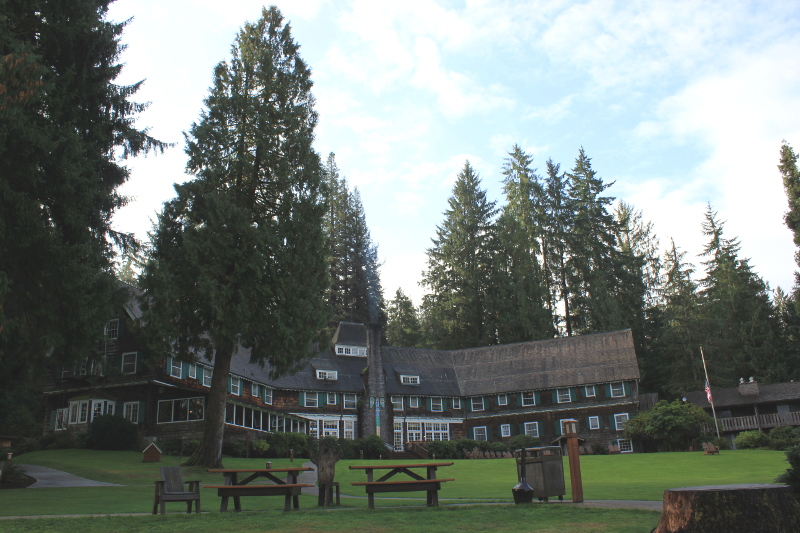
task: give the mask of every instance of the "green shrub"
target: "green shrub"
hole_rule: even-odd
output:
[[[102,415],[96,417],[91,424],[86,439],[86,448],[100,450],[130,450],[137,446],[137,430],[136,426],[124,417],[117,415]]]
[[[267,453],[270,447],[269,443],[266,440],[260,439],[254,441],[250,443],[251,449],[251,456],[262,457],[262,458],[267,457]]]
[[[458,448],[455,441],[432,441],[425,443],[430,455],[435,454],[436,459],[457,459],[462,457],[462,453]]]
[[[27,477],[23,468],[19,465],[13,462],[7,463],[4,461],[0,461],[0,469],[2,469],[2,476],[0,479],[0,483],[4,487],[11,488],[15,488],[26,485]]]
[[[770,442],[769,437],[760,431],[756,430],[744,431],[739,433],[734,439],[734,443],[737,449],[751,449],[768,446]]]
[[[800,444],[800,428],[794,428],[790,426],[779,426],[772,429],[768,434],[770,439],[769,448],[776,450],[786,450],[788,447]]]
[[[594,454],[599,455],[607,455],[609,454],[609,450],[607,446],[605,444],[601,443],[591,444]]]
[[[786,458],[790,465],[790,468],[776,478],[775,482],[787,484],[792,487],[796,495],[800,497],[800,445],[796,445],[789,447],[786,451]]]
[[[473,439],[465,439],[456,440],[457,449],[463,454],[463,451],[472,452],[476,446],[479,450],[484,451],[486,442],[482,441],[478,441]]]
[[[223,438],[222,454],[227,456],[240,458],[246,456],[247,450],[245,441],[235,438]]]
[[[487,443],[487,451],[496,452],[508,452],[509,448],[507,443],[499,441],[493,441]]]
[[[513,452],[513,451],[524,448],[541,447],[541,441],[538,437],[534,437],[527,435],[517,435],[509,438],[508,445],[509,451]]]
[[[713,420],[703,409],[692,404],[678,400],[671,402],[663,400],[650,409],[637,415],[626,424],[624,432],[625,436],[630,439],[655,442],[659,450],[666,451],[686,451],[691,443],[701,437],[705,427],[713,424]]]
[[[388,450],[385,443],[381,437],[377,435],[371,435],[364,439],[363,440],[362,449],[364,452],[364,458],[369,459],[379,459],[381,456],[386,457],[388,453]]]

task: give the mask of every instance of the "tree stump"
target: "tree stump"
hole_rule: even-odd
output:
[[[788,485],[755,484],[704,486],[678,488],[666,490],[663,497],[663,510],[660,522],[652,533],[727,533],[735,531],[746,531],[750,533],[764,533],[800,531],[800,501]]]
[[[335,474],[335,464],[344,456],[336,439],[332,437],[324,437],[320,442],[315,442],[313,438],[309,437],[309,453],[311,461],[317,466],[317,482],[319,489],[318,506],[331,506],[333,502],[333,494]]]

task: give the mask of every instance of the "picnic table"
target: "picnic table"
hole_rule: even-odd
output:
[[[441,488],[441,483],[455,480],[454,478],[446,479],[437,479],[436,472],[438,467],[452,466],[454,462],[440,462],[438,463],[403,464],[395,464],[353,465],[348,468],[352,470],[365,470],[367,475],[367,482],[350,482],[354,486],[364,486],[368,497],[368,507],[374,510],[374,494],[388,492],[427,491],[426,505],[430,507],[438,506],[438,492]],[[374,475],[374,470],[390,470],[375,481]],[[426,468],[426,478],[410,469]],[[398,474],[404,474],[412,479],[391,479]]]
[[[240,496],[266,496],[283,495],[285,499],[284,510],[299,509],[299,498],[302,488],[311,487],[315,485],[298,483],[298,477],[301,472],[313,470],[309,467],[297,467],[295,468],[241,469],[209,469],[208,472],[215,473],[222,473],[224,477],[224,485],[204,485],[204,488],[216,489],[221,499],[220,513],[227,511],[229,497],[233,497],[235,511],[241,511]],[[269,484],[249,484],[253,481],[263,477],[273,482]],[[285,481],[274,474],[287,473]],[[239,474],[245,475],[244,479],[239,480]]]

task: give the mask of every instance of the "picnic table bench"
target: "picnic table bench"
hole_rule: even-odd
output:
[[[441,488],[441,483],[455,480],[454,478],[446,479],[436,479],[436,471],[438,467],[451,466],[454,462],[442,462],[438,463],[400,464],[351,465],[350,470],[365,470],[367,475],[367,482],[350,482],[354,486],[364,486],[368,497],[368,507],[374,510],[374,493],[392,492],[427,491],[426,505],[430,507],[438,506],[438,492]],[[390,470],[375,481],[374,475],[374,470]],[[411,470],[413,468],[426,468],[426,478]],[[392,479],[396,474],[406,474],[410,479]]]
[[[309,467],[299,467],[295,468],[243,469],[209,469],[208,472],[224,474],[224,485],[204,485],[204,488],[216,489],[221,499],[220,513],[227,511],[229,498],[233,497],[235,511],[241,511],[240,496],[266,496],[283,495],[285,499],[284,510],[299,509],[299,496],[303,488],[315,486],[310,484],[298,483],[298,476],[300,472],[314,470]],[[260,477],[268,478],[273,484],[249,484]],[[276,473],[287,473],[286,480],[276,477]],[[250,474],[241,480],[237,479],[239,474]]]

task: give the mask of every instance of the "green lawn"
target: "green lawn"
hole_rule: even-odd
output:
[[[0,528],[5,533],[37,531],[57,531],[89,533],[105,533],[109,531],[188,533],[244,533],[270,531],[353,533],[418,533],[422,531],[434,533],[466,533],[488,531],[502,533],[534,530],[543,533],[586,533],[595,532],[638,533],[651,530],[658,522],[660,513],[649,511],[592,509],[577,509],[568,505],[544,505],[535,504],[522,506],[506,505],[498,506],[425,508],[327,511],[303,510],[297,512],[241,513],[119,517],[0,520]]]
[[[724,451],[718,456],[705,456],[698,452],[690,453],[629,454],[581,457],[585,499],[661,500],[664,489],[686,486],[743,483],[769,483],[788,466],[783,452],[759,450]],[[153,481],[159,478],[158,467],[180,463],[177,457],[165,457],[161,463],[141,463],[141,453],[79,450],[54,450],[29,453],[16,458],[18,462],[52,467],[91,479],[122,484],[122,487],[96,487],[4,490],[1,494],[0,516],[55,514],[136,513],[149,511],[152,505]],[[511,459],[459,460],[452,466],[439,469],[439,477],[456,478],[454,482],[445,483],[440,493],[441,504],[488,501],[511,502],[511,489],[516,483],[514,463]],[[341,482],[342,494],[361,497],[342,499],[343,506],[361,508],[367,504],[363,487],[352,487],[349,482],[366,480],[365,472],[348,470],[349,464],[366,464],[379,461],[340,461],[337,466],[337,481]],[[282,510],[283,498],[250,497],[242,500],[244,510]],[[424,504],[424,493],[399,493],[395,499],[378,501],[377,506],[419,506]],[[185,479],[201,479],[203,483],[220,483],[222,475],[209,473],[202,469],[186,469]],[[225,458],[227,468],[264,468],[264,459],[237,459]],[[219,499],[214,490],[202,490],[203,510],[217,514]],[[273,467],[300,466],[304,460],[272,460]],[[300,502],[302,510],[316,507],[316,497],[303,495]],[[170,504],[167,510],[180,511],[182,504]],[[565,476],[569,482],[568,466],[565,459]]]

